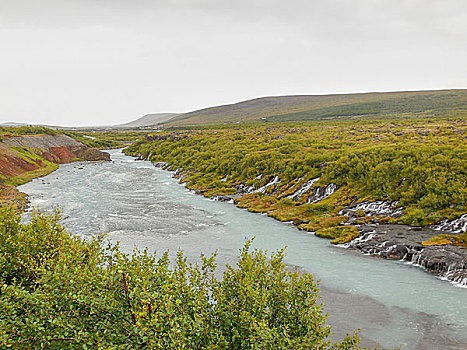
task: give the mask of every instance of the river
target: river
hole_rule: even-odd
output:
[[[320,280],[321,292],[330,315],[328,321],[334,328],[333,338],[337,340],[353,329],[361,329],[362,345],[373,346],[378,342],[384,349],[402,345],[402,349],[467,349],[467,290],[438,279],[419,268],[403,262],[379,260],[330,245],[328,240],[318,238],[291,225],[282,223],[263,215],[250,213],[231,204],[213,201],[188,191],[171,177],[173,173],[156,168],[148,161],[136,161],[117,150],[110,150],[112,162],[92,163],[79,162],[61,165],[57,171],[45,177],[36,179],[18,188],[28,194],[32,206],[47,212],[58,206],[64,214],[63,223],[69,231],[84,236],[89,236],[97,232],[105,232],[111,241],[119,241],[123,251],[131,252],[134,247],[160,252],[170,250],[172,255],[180,248],[193,261],[203,252],[208,254],[218,250],[218,265],[233,264],[246,237],[255,237],[253,246],[271,251],[286,247],[286,263],[304,268]]]

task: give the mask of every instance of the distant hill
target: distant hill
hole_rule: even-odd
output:
[[[178,116],[180,114],[172,113],[156,113],[154,114],[147,114],[140,118],[130,122],[124,124],[116,125],[116,127],[141,127],[154,125],[169,121],[171,119],[174,117]]]
[[[176,126],[240,122],[247,121],[258,121],[262,120],[271,121],[317,120],[326,119],[344,119],[370,117],[378,118],[403,116],[446,116],[467,115],[467,89],[457,90],[416,91],[404,92],[384,92],[349,94],[319,95],[309,95],[264,97],[233,104],[213,107],[178,115],[164,124],[168,126]]]
[[[22,123],[14,122],[5,122],[0,124],[1,127],[17,127],[33,125],[33,124]]]

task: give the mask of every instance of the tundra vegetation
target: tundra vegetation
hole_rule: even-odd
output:
[[[301,229],[315,232],[318,236],[332,238],[334,243],[343,243],[355,238],[358,233],[353,226],[341,226],[349,217],[338,214],[343,208],[360,202],[387,201],[404,210],[400,217],[367,217],[358,213],[355,223],[376,222],[423,226],[436,223],[444,219],[454,219],[467,212],[467,169],[466,118],[412,118],[408,119],[385,119],[315,121],[301,122],[237,124],[176,129],[148,136],[125,149],[124,153],[157,162],[167,162],[166,168],[178,171],[187,187],[208,197],[236,194],[236,204],[253,212],[264,212],[280,221],[293,221]],[[465,245],[465,235],[440,238],[436,242]],[[319,188],[322,192],[332,184],[331,195],[314,202],[312,196]],[[301,187],[315,178],[312,186],[298,198],[292,197]],[[257,189],[245,192],[244,188]]]
[[[136,250],[132,255],[121,254],[118,245],[107,244],[101,235],[87,241],[66,232],[58,222],[59,214],[46,215],[36,212],[29,223],[21,223],[19,214],[12,209],[1,208],[0,213],[0,332],[0,348],[18,349],[358,349],[359,338],[355,333],[346,337],[340,344],[330,344],[329,337],[331,329],[326,325],[317,286],[311,274],[289,269],[284,263],[284,250],[278,251],[270,255],[260,250],[253,250],[249,240],[240,252],[236,266],[227,266],[220,281],[214,277],[215,257],[200,256],[199,263],[188,263],[182,252],[178,252],[176,259],[171,265],[167,252],[158,255]]]

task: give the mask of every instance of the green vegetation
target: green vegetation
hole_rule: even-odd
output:
[[[450,117],[456,118],[467,116],[467,90],[439,90],[437,91],[424,91],[373,93],[326,95],[292,96],[264,97],[229,105],[212,107],[180,115],[168,121],[167,126],[183,126],[209,124],[258,121],[267,122],[313,120],[378,119],[408,119]]]
[[[323,228],[316,231],[316,236],[324,238],[332,239],[331,243],[336,244],[340,244],[347,243],[359,236],[358,230],[353,226],[335,226],[333,227]]]
[[[55,135],[59,133],[61,133],[57,131],[46,127],[36,126],[23,126],[19,127],[0,127],[0,135],[11,135],[13,136],[18,135],[41,134]]]
[[[136,252],[130,256],[122,254],[117,246],[105,244],[103,237],[96,237],[88,241],[70,235],[58,224],[59,214],[48,216],[36,212],[29,224],[21,224],[19,215],[11,209],[0,209],[0,348],[17,349],[277,349],[358,349],[358,338],[356,334],[349,336],[340,344],[329,344],[330,328],[324,325],[325,318],[317,287],[311,274],[288,269],[284,263],[284,250],[268,255],[259,250],[252,250],[248,241],[240,253],[236,267],[227,267],[221,280],[214,279],[215,257],[201,256],[198,264],[190,264],[180,251],[172,265],[167,253],[157,256],[146,251]]]
[[[216,126],[164,132],[136,142],[124,151],[130,155],[140,155],[154,162],[168,162],[172,170],[183,169],[184,179],[187,187],[198,191],[206,196],[233,194],[241,184],[248,186],[254,185],[256,189],[269,183],[277,176],[281,182],[267,187],[264,193],[248,194],[236,199],[237,205],[253,212],[264,212],[280,221],[292,221],[302,229],[313,231],[339,226],[349,218],[338,214],[341,209],[353,203],[378,200],[396,201],[405,208],[402,218],[365,217],[361,212],[357,213],[357,223],[375,220],[386,223],[403,223],[413,225],[426,225],[438,222],[443,219],[453,219],[467,212],[467,146],[465,142],[466,119],[453,119],[444,119],[349,121],[332,121],[255,124],[240,126]],[[323,189],[330,184],[335,184],[337,189],[332,195],[315,203],[306,203],[316,189]],[[287,198],[307,181],[320,177],[318,181],[298,200]]]
[[[423,241],[421,245],[428,246],[453,245],[467,247],[467,232],[462,233],[464,234],[454,235],[444,234],[438,235],[433,237],[427,241]]]
[[[85,144],[89,147],[101,149],[106,149],[119,148],[129,144],[142,137],[147,133],[139,131],[117,131],[95,132],[97,131],[89,132],[63,131],[63,133],[71,137],[80,142]]]

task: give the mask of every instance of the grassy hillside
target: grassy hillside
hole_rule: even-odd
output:
[[[213,107],[180,115],[170,120],[166,125],[171,126],[180,126],[205,124],[230,123],[241,121],[289,121],[335,119],[381,118],[410,117],[449,117],[462,115],[467,116],[467,90],[440,90],[434,91],[396,92],[326,95],[292,96],[265,97],[228,105]]]
[[[139,127],[150,126],[158,124],[169,121],[171,119],[177,116],[179,114],[173,113],[155,113],[153,114],[147,114],[140,118],[130,122],[122,124],[117,125],[114,127]]]

